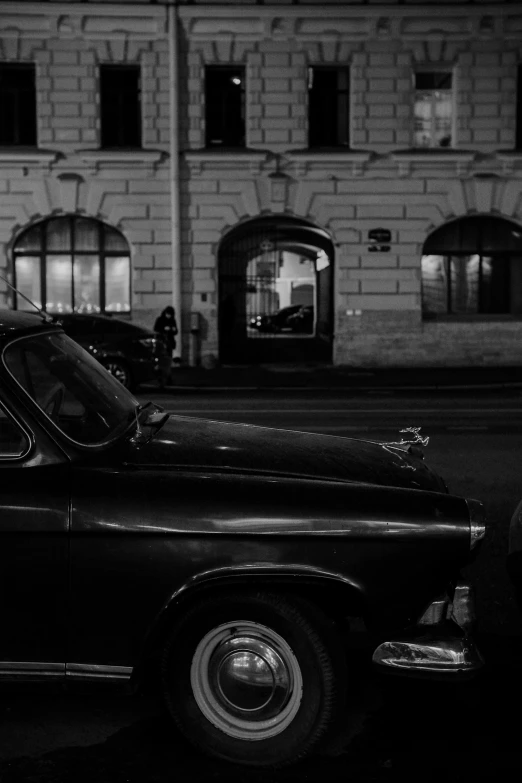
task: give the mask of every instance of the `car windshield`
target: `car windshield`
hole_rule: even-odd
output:
[[[83,445],[106,443],[125,431],[137,415],[138,403],[131,393],[124,387],[81,347],[63,333],[55,332],[17,339],[4,349],[3,360],[10,373],[41,409],[66,436]]]

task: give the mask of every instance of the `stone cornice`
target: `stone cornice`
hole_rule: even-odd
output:
[[[428,150],[407,150],[391,153],[390,157],[392,161],[397,162],[399,176],[405,176],[410,174],[413,168],[441,166],[455,166],[456,174],[460,175],[466,172],[471,164],[476,159],[476,153],[472,151],[430,149]]]
[[[301,150],[286,153],[285,156],[293,165],[294,172],[297,177],[304,176],[311,168],[319,166],[323,170],[336,170],[339,166],[350,167],[354,176],[362,174],[365,165],[375,155],[370,151],[347,150],[331,151],[326,151]]]
[[[36,39],[44,39],[57,36],[69,38],[105,39],[110,36],[119,38],[128,36],[139,40],[160,37],[166,35],[166,7],[154,5],[144,6],[117,4],[108,5],[75,3],[64,4],[54,3],[24,3],[2,2],[0,18],[0,36],[6,37],[21,36]]]
[[[243,40],[258,40],[262,38],[313,40],[331,40],[360,41],[368,38],[418,40],[442,39],[459,40],[477,36],[484,39],[498,37],[519,41],[522,35],[522,9],[516,6],[490,4],[445,6],[442,14],[439,8],[424,5],[398,6],[318,6],[242,6],[240,16],[235,6],[183,6],[179,8],[179,18],[191,40],[227,40],[233,37]]]
[[[166,152],[159,150],[101,150],[98,149],[94,150],[78,150],[73,154],[84,163],[99,171],[100,167],[111,168],[127,168],[135,166],[144,167],[149,166],[154,169],[168,157]]]
[[[195,151],[186,151],[182,153],[183,157],[188,164],[190,173],[195,175],[200,174],[205,170],[217,170],[230,169],[231,165],[244,168],[249,169],[252,174],[259,174],[268,158],[268,153],[263,151],[247,150],[228,151],[214,150],[199,150]]]
[[[60,156],[60,153],[54,151],[38,149],[30,149],[26,150],[13,148],[9,149],[4,148],[0,150],[0,167],[8,168],[17,167],[51,167],[57,160]]]
[[[498,150],[495,155],[496,159],[502,163],[502,173],[505,175],[510,175],[517,169],[522,170],[522,150]]]

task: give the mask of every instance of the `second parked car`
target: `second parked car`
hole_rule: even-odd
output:
[[[55,320],[69,336],[87,350],[127,388],[132,389],[143,383],[156,379],[160,362],[165,353],[165,347],[161,338],[153,331],[114,317],[98,315],[75,314],[57,315]]]

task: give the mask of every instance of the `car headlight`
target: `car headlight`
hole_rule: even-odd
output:
[[[479,501],[474,499],[466,499],[466,502],[468,509],[470,524],[470,549],[472,550],[482,541],[485,536],[486,530],[486,518],[483,504]]]

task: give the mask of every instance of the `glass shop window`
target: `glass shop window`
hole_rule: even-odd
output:
[[[22,146],[37,147],[36,78],[35,65],[26,63],[0,63],[0,146],[11,147]]]
[[[422,299],[423,317],[428,318],[443,315],[465,316],[484,315],[522,315],[522,229],[510,221],[495,217],[484,216],[464,218],[450,223],[436,230],[425,242],[421,261],[422,277]]]
[[[207,66],[205,70],[205,107],[206,147],[244,147],[246,142],[245,121],[245,71],[244,67],[220,66]]]
[[[309,147],[326,147],[349,146],[350,142],[350,70],[346,67],[338,67],[320,66],[308,68],[308,113]]]
[[[126,241],[120,232],[98,221],[74,216],[65,216],[40,222],[23,232],[15,242],[13,254],[15,286],[22,294],[41,308],[52,313],[130,313],[130,251]],[[15,295],[15,305],[18,309],[31,311],[33,306],[22,296]]]
[[[426,147],[430,148],[445,147],[451,147],[453,143],[454,100],[453,93],[453,77],[451,71],[443,71],[427,72],[422,71],[414,73],[414,147]]]

